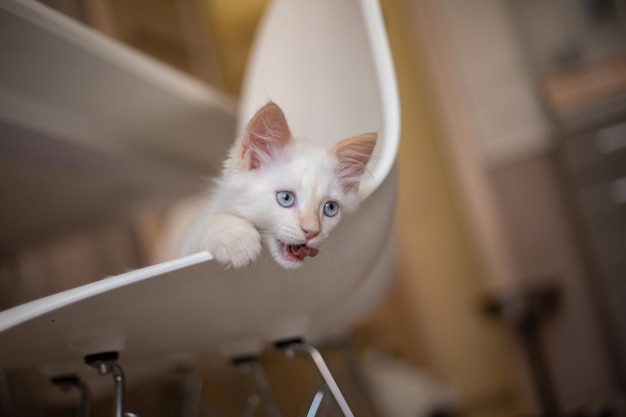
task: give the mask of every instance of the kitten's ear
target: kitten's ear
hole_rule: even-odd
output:
[[[285,116],[279,106],[272,102],[269,102],[257,112],[246,127],[240,151],[240,156],[243,162],[243,166],[248,170],[254,170],[271,163],[272,161],[291,139],[291,134]]]
[[[338,159],[339,163],[336,169],[336,173],[343,187],[345,192],[352,192],[357,190],[361,177],[365,171],[367,165],[375,147],[377,138],[377,133],[365,133],[339,142],[332,147],[329,151]]]

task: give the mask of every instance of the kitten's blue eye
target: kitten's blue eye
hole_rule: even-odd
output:
[[[323,211],[326,216],[331,217],[335,216],[338,213],[339,209],[339,204],[333,201],[329,201],[325,203]]]
[[[293,206],[295,202],[295,196],[293,193],[286,191],[279,191],[281,192],[277,192],[276,197],[278,204],[286,208]]]

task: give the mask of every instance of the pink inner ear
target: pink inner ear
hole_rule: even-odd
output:
[[[266,142],[259,141],[254,148],[250,148],[250,146],[244,143],[242,150],[242,159],[246,160],[246,152],[248,157],[248,161],[247,168],[250,170],[255,170],[260,168],[264,163],[268,163],[270,159],[266,160],[260,157],[262,155],[266,155],[271,156],[272,152],[271,147],[266,144]]]
[[[361,177],[365,169],[360,169],[359,166],[354,163],[346,161],[341,161],[337,169],[337,174],[341,183],[344,192],[348,192],[355,191],[358,187]]]
[[[245,131],[241,152],[241,157],[247,169],[252,170],[258,169],[271,163],[291,139],[291,135],[289,129],[285,116],[279,106],[271,101],[258,111],[249,123]]]
[[[375,147],[377,137],[377,133],[367,133],[341,141],[331,148],[331,152],[336,156],[339,161],[336,172],[345,192],[356,191],[357,188]]]

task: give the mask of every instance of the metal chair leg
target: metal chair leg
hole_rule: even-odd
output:
[[[13,409],[7,378],[5,372],[0,372],[0,415],[8,417],[15,417],[15,413]]]
[[[183,402],[182,406],[181,417],[198,417],[200,414],[200,408],[202,400],[202,388],[203,384],[202,377],[196,370],[190,369],[185,369],[183,372],[184,381]]]
[[[88,386],[79,378],[75,375],[64,375],[52,378],[51,382],[64,390],[75,388],[80,391],[80,404],[77,413],[77,417],[88,417],[90,412],[91,396],[91,392]]]
[[[246,357],[242,358],[237,358],[233,360],[242,374],[248,374],[252,375],[257,392],[248,397],[248,403],[245,414],[254,415],[254,411],[260,404],[264,404],[270,417],[281,417],[279,409],[265,371],[261,364],[253,357]]]
[[[89,355],[85,356],[85,363],[90,366],[98,370],[101,375],[112,374],[114,381],[114,417],[138,417],[133,413],[124,411],[125,389],[125,376],[121,367],[117,364],[118,354],[117,352],[106,352],[102,353]]]
[[[306,415],[306,417],[314,417],[318,416],[318,413],[324,404],[325,406],[326,395],[328,391],[328,388],[326,384],[322,384],[315,394],[312,400]],[[324,413],[320,415],[325,415]]]
[[[250,394],[247,399],[246,406],[242,414],[242,417],[254,417],[259,406],[261,402],[259,396],[255,394]]]
[[[310,345],[299,341],[294,342],[286,342],[278,343],[276,346],[280,349],[289,357],[294,357],[298,353],[304,353],[311,357],[319,372],[340,409],[345,417],[355,417],[334,379],[321,354],[317,349]]]
[[[222,415],[214,406],[208,398],[204,395],[203,391],[204,381],[202,373],[196,368],[194,364],[186,361],[181,361],[173,366],[172,373],[180,384],[182,395],[181,409],[179,417],[197,417],[201,416],[212,417],[222,417]]]

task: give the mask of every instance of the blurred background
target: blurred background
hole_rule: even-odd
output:
[[[364,415],[447,415],[508,417],[550,415],[625,416],[626,353],[626,1],[617,0],[381,0],[399,85],[402,133],[398,158],[399,184],[395,230],[396,259],[395,278],[387,298],[348,338],[326,348],[341,377],[364,381],[369,395],[354,394]],[[92,131],[88,141],[79,142],[80,127],[56,126],[57,143],[38,136],[36,126],[15,128],[21,109],[3,114],[0,188],[3,193],[0,247],[0,307],[4,309],[111,275],[157,262],[167,257],[169,228],[205,187],[209,155],[197,152],[204,138],[183,138],[185,125],[215,121],[216,137],[234,131],[236,102],[256,26],[268,0],[44,0],[45,5],[83,25],[152,58],[155,67],[169,66],[186,78],[183,88],[211,89],[211,114],[176,115],[176,110],[152,106],[160,97],[157,92],[130,88],[120,100],[120,120],[135,129],[135,141],[103,144]],[[32,389],[43,382],[36,374],[5,374],[2,385],[18,415],[72,415],[65,406],[51,406]],[[287,385],[295,371],[270,355],[264,360],[285,415],[295,415],[310,392]],[[205,375],[204,390],[212,405],[206,405],[202,415],[227,415],[237,407],[236,377]],[[153,400],[176,396],[171,376],[164,381],[133,388],[128,399],[140,415],[173,415]],[[53,74],[32,86],[3,85],[2,102],[21,87],[40,93],[53,89]],[[84,80],[74,79],[90,94],[109,98],[106,84],[97,78]],[[4,21],[2,54],[8,51],[14,28]],[[103,135],[115,135],[115,127],[103,124]],[[108,400],[93,415],[107,415]],[[299,379],[311,377],[311,370],[299,369]],[[133,113],[125,118],[124,102],[133,106]],[[159,79],[158,67],[144,79]],[[210,149],[218,159],[225,149]],[[185,100],[199,100],[191,90]]]

